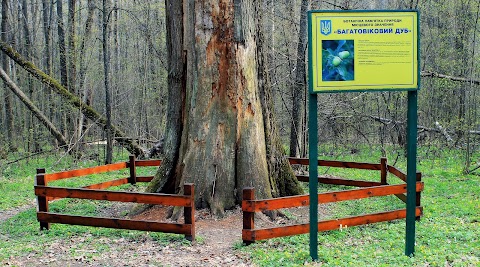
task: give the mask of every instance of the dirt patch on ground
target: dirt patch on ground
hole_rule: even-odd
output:
[[[28,209],[33,208],[36,203],[37,202],[33,201],[28,204],[16,208],[5,210],[0,210],[0,223],[1,223],[7,220],[21,212],[25,211]]]
[[[196,233],[197,239],[194,243],[174,241],[166,245],[146,237],[142,240],[134,240],[127,238],[110,237],[93,238],[89,235],[75,236],[69,239],[62,239],[57,242],[46,244],[47,248],[44,253],[32,252],[28,256],[12,258],[3,263],[9,266],[156,266],[254,266],[249,255],[236,248],[242,244],[241,234],[242,230],[242,211],[238,208],[227,212],[223,219],[215,218],[205,210],[196,210]],[[285,210],[273,220],[261,213],[256,214],[255,223],[256,228],[274,227],[286,224],[308,223],[308,207],[301,207]],[[168,222],[169,207],[157,206],[133,218],[137,219]],[[124,212],[133,206],[126,204],[118,203],[105,210],[99,215],[105,217],[114,217],[118,218],[125,217]],[[95,250],[91,247],[99,248],[106,247],[105,252]],[[88,245],[94,242],[96,245]]]

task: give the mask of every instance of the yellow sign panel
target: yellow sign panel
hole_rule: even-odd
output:
[[[396,12],[376,11],[346,12],[322,12],[310,11],[309,16],[310,40],[310,56],[311,92],[332,92],[378,90],[407,90],[418,89],[418,15],[416,11]]]

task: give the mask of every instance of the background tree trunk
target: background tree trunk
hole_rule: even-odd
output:
[[[68,18],[67,22],[68,30],[68,70],[68,87],[72,93],[77,94],[76,85],[76,52],[75,45],[76,41],[75,24],[76,17],[75,13],[76,9],[76,0],[68,0]]]
[[[51,53],[52,49],[51,44],[51,19],[53,15],[53,5],[50,1],[46,0],[42,0],[42,14],[43,30],[44,44],[43,57],[44,61],[43,65],[48,75],[52,76],[53,70],[52,64],[53,65]],[[46,87],[48,91],[47,97],[48,113],[49,118],[52,120],[54,111],[54,105],[53,101],[52,92],[49,87]]]
[[[186,52],[184,52],[184,37],[183,16],[184,10],[182,1],[172,0],[166,0],[166,18],[167,32],[166,30],[167,50],[168,82],[168,102],[166,127],[164,137],[164,153],[162,164],[157,172],[156,179],[152,181],[147,190],[151,192],[156,191],[171,192],[175,192],[177,184],[176,177],[181,177],[181,168],[177,168],[181,141],[185,121],[186,73]]]
[[[302,126],[306,124],[303,120],[304,116],[304,93],[306,89],[306,60],[305,56],[307,45],[307,11],[309,7],[309,0],[302,0],[300,14],[300,28],[298,36],[296,64],[295,81],[293,88],[292,103],[292,117],[290,131],[290,157],[299,157],[301,153],[302,141],[305,128]]]
[[[107,139],[106,156],[105,163],[108,164],[112,163],[113,155],[113,140],[114,136],[112,128],[112,104],[111,102],[112,94],[110,86],[110,66],[109,43],[109,23],[110,9],[109,0],[103,0],[103,8],[102,19],[103,23],[102,32],[103,63],[104,75],[105,102],[106,116],[106,130],[105,128]]]
[[[85,79],[87,68],[85,57],[86,46],[90,39],[92,31],[93,18],[95,9],[95,5],[94,0],[88,0],[87,5],[88,9],[87,13],[87,17],[85,23],[85,28],[83,38],[80,45],[79,52],[80,57],[79,58],[78,87],[78,94],[85,104],[90,105],[88,96],[91,95],[91,88],[89,87],[84,88],[85,86]],[[78,121],[77,133],[79,138],[83,135],[86,128],[87,121],[82,112],[80,114]]]
[[[6,122],[6,135],[8,143],[8,150],[11,151],[17,150],[16,149],[15,141],[13,137],[14,129],[13,101],[11,92],[5,87],[5,104],[6,114],[5,118]],[[3,41],[9,43],[11,34],[11,29],[9,25],[9,5],[8,0],[2,0],[2,9],[1,32],[1,37]],[[3,53],[1,57],[2,61],[2,67],[8,75],[9,74],[10,66],[8,57]]]
[[[24,54],[27,60],[31,60],[35,57],[33,54],[33,36],[29,28],[30,22],[27,2],[26,0],[22,0],[21,5],[21,10],[23,34],[23,42],[20,47],[23,48]],[[34,115],[30,113],[26,113],[25,116],[26,125],[26,129],[25,133],[28,135],[26,144],[27,146],[27,151],[32,151],[36,152],[40,151],[40,146],[37,140],[37,128],[34,122]],[[34,96],[33,81],[31,77],[26,77],[26,86],[29,98],[33,100]]]
[[[60,0],[56,2],[57,18],[57,27],[58,41],[60,61],[60,75],[61,79],[60,80],[62,85],[70,91],[72,90],[68,87],[67,61],[67,54],[65,42],[65,33],[63,15],[63,5],[62,0]]]
[[[61,83],[65,88],[71,92],[72,88],[69,88],[68,79],[67,57],[67,53],[65,41],[65,34],[63,14],[63,0],[56,1],[57,21],[58,49],[59,47],[59,59],[60,79]],[[64,136],[68,137],[69,128],[70,124],[70,114],[67,113],[65,107],[61,106],[62,111],[59,115],[61,116],[62,124],[61,128]]]

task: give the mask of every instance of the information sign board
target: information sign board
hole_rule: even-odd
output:
[[[311,85],[310,93],[356,91],[385,90],[417,90],[419,86],[418,53],[418,11],[309,11],[309,61]]]

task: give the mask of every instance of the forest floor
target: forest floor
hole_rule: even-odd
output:
[[[461,151],[426,147],[419,151],[419,165],[425,185],[421,200],[425,215],[416,224],[416,244],[415,257],[404,257],[405,221],[400,220],[319,233],[317,242],[320,246],[318,261],[312,261],[309,252],[309,235],[299,235],[256,242],[249,246],[244,246],[241,239],[242,219],[240,208],[227,212],[224,218],[218,219],[203,210],[196,210],[196,241],[192,243],[186,240],[183,235],[58,224],[52,224],[50,231],[40,231],[36,215],[36,206],[32,180],[36,167],[47,167],[52,172],[93,166],[96,162],[89,162],[76,165],[67,162],[59,164],[55,158],[40,159],[35,162],[7,166],[0,174],[0,266],[238,266],[405,266],[423,267],[428,266],[480,266],[480,219],[479,215],[480,177],[478,173],[464,175]],[[319,205],[319,219],[325,220],[404,208],[404,203],[394,196],[347,201]],[[63,199],[50,202],[50,211],[74,215],[125,218],[132,207],[118,202]],[[288,224],[306,223],[308,219],[308,207],[283,210],[283,215],[272,221],[263,214],[256,214],[255,228],[273,227]],[[54,186],[81,187],[128,175],[127,170],[56,182]],[[381,178],[376,171],[339,168],[334,170],[322,169],[322,175],[332,175],[353,179],[377,181]],[[326,159],[362,162],[378,162],[379,152],[372,153],[372,149],[363,149],[364,154],[352,155],[347,149],[344,157]],[[168,209],[158,207],[135,218],[167,222]],[[349,189],[341,186],[325,185],[319,188],[319,193]],[[141,185],[125,185],[113,189],[142,192]],[[146,167],[141,175],[150,175],[156,167]],[[390,175],[387,180],[394,184],[403,182]],[[405,169],[406,163],[402,161],[394,165],[400,169]],[[478,152],[473,158],[480,158]]]
[[[11,257],[2,263],[8,266],[254,266],[248,254],[239,249],[242,245],[241,233],[242,229],[242,215],[240,207],[226,212],[223,218],[216,218],[205,210],[196,211],[196,241],[191,243],[187,241],[173,241],[169,244],[162,244],[149,238],[144,238],[140,240],[128,238],[95,237],[92,244],[92,236],[88,233],[74,236],[66,239],[60,238],[45,244],[45,253],[32,252],[27,255],[18,257]],[[308,221],[308,207],[303,207],[288,210],[289,216],[278,216],[273,220],[262,214],[256,214],[256,227],[272,227],[276,225],[304,222]],[[157,206],[132,218],[139,220],[168,221],[168,207]],[[119,217],[128,208],[132,208],[127,204],[120,203],[111,206],[98,215],[105,216]],[[4,211],[0,212],[0,223],[5,220],[29,209],[34,209],[34,204],[23,206],[13,210]],[[102,253],[97,249],[108,245],[108,253]]]

